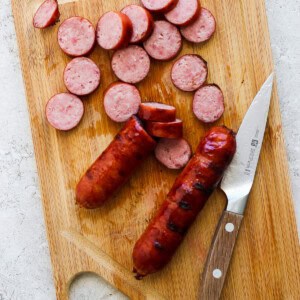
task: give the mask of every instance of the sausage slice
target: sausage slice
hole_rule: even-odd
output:
[[[118,50],[113,55],[111,64],[113,71],[118,78],[123,81],[129,83],[137,83],[141,81],[148,75],[150,68],[150,59],[147,53],[141,46],[132,45],[126,48]]]
[[[152,16],[146,9],[138,5],[136,5],[132,4],[127,6],[121,10],[122,13],[128,16],[128,17],[132,23],[133,30],[132,35],[130,41],[130,43],[137,43],[145,41],[149,36],[151,33],[153,29],[154,23]]]
[[[190,55],[185,55],[179,58],[174,64],[171,71],[171,78],[174,85],[179,89],[183,91],[194,91],[196,90],[205,83],[208,75],[207,63],[201,56],[193,54],[188,54]]]
[[[214,17],[211,12],[207,9],[206,8],[202,8],[200,14],[196,20],[191,24],[185,27],[181,27],[181,33],[184,38],[190,42],[199,43],[209,40],[215,31],[216,27],[216,22]]]
[[[146,131],[151,135],[156,137],[173,139],[177,139],[182,137],[183,133],[183,124],[181,120],[177,119],[175,121],[171,122],[155,122],[147,121],[146,124]]]
[[[168,168],[171,169],[180,169],[184,167],[188,162],[191,156],[191,148],[188,142],[184,138],[178,139],[166,139],[164,138],[159,141],[155,150],[155,155],[158,161]]]
[[[68,55],[75,57],[83,56],[88,54],[92,49],[95,43],[95,31],[93,26],[90,21],[84,18],[80,17],[72,17],[67,19],[59,26],[58,33],[58,42],[61,49]]]
[[[132,34],[132,24],[128,16],[119,12],[111,11],[106,13],[100,18],[98,22],[96,32],[97,30],[97,41],[100,46],[104,49],[109,50],[115,50],[127,46],[131,38]]]
[[[76,190],[76,203],[88,209],[92,209],[100,207],[129,179],[132,174],[145,160],[152,152],[156,146],[156,142],[148,134],[144,129],[140,121],[137,117],[133,116],[125,125],[106,149],[85,173],[78,184]]]
[[[175,25],[181,26],[185,26],[190,24],[194,22],[197,18],[199,15],[201,7],[200,6],[199,0],[180,0],[177,4],[172,10],[165,14],[165,18],[171,23]]]
[[[178,2],[178,0],[142,0],[142,4],[143,4],[145,8],[152,12],[161,13],[165,13],[169,11],[175,7]]]
[[[56,129],[66,131],[72,129],[77,126],[81,119],[83,115],[84,111],[84,107],[82,102],[77,96],[67,93],[62,93],[54,95],[47,103],[46,108],[46,116],[49,123]]]
[[[78,95],[86,95],[91,93],[96,90],[100,83],[100,71],[96,64],[90,59],[85,57],[79,57],[75,58],[68,63],[64,71],[64,82],[68,90],[72,93]]]
[[[59,11],[58,6],[57,0],[45,0],[40,6],[36,12],[33,19],[33,25],[34,27],[42,29],[52,25],[56,22],[60,15]]]
[[[138,112],[141,101],[141,97],[139,91],[135,86],[125,83],[120,82],[116,82],[111,84],[107,89],[104,96],[104,107],[107,114],[113,121],[118,122],[123,122],[127,121],[130,117]]]
[[[176,108],[173,106],[155,102],[143,102],[145,103],[141,103],[139,110],[138,115],[141,119],[149,121],[167,122],[174,121],[176,118]]]
[[[159,21],[154,21],[154,29],[151,35],[145,43],[144,41],[144,47],[147,52],[151,57],[155,59],[164,61],[173,59],[180,52],[182,45],[182,39],[179,31],[176,26],[166,21],[163,20]]]
[[[195,93],[193,103],[193,111],[197,118],[201,121],[207,123],[211,123],[217,121],[221,117],[224,112],[224,98],[223,94],[221,90],[218,86],[214,84],[210,84],[202,87]]]

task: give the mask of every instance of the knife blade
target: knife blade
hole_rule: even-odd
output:
[[[214,236],[206,262],[205,268],[202,277],[199,299],[212,300],[219,299],[225,280],[230,261],[241,224],[249,195],[254,181],[256,170],[263,141],[270,104],[274,77],[273,72],[265,82],[253,100],[243,120],[236,137],[237,143],[237,150],[232,162],[224,174],[220,187],[226,195],[228,202],[227,206],[221,217]]]

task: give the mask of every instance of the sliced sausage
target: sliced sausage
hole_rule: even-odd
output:
[[[130,41],[130,43],[139,43],[144,41],[148,38],[151,33],[153,29],[154,23],[152,16],[147,10],[142,7],[141,6],[132,4],[127,6],[120,11],[124,14],[127,15],[132,23],[133,30],[132,35]]]
[[[116,82],[111,84],[106,90],[104,96],[104,107],[107,114],[113,121],[118,122],[123,122],[127,121],[130,117],[138,112],[141,101],[141,97],[139,91],[135,86],[125,83],[120,82]]]
[[[78,95],[86,95],[91,93],[96,90],[100,83],[100,71],[96,64],[90,59],[85,57],[79,57],[75,58],[68,63],[64,71],[64,82],[68,90],[72,93]]]
[[[86,55],[92,50],[95,43],[95,31],[93,26],[90,21],[84,18],[80,17],[72,17],[67,19],[59,26],[58,33],[58,42],[60,47],[67,55],[75,57],[82,56]]]
[[[171,78],[174,85],[179,89],[183,91],[195,91],[205,83],[207,79],[208,73],[207,63],[201,56],[193,54],[189,54],[183,56],[176,61],[173,66],[171,72]]]
[[[165,18],[171,23],[178,26],[185,26],[193,23],[198,17],[200,13],[201,8],[200,5],[199,0],[179,0],[177,4],[172,10],[165,14]]]
[[[155,150],[155,155],[157,160],[165,166],[170,169],[180,169],[184,167],[188,162],[191,156],[191,148],[188,142],[184,138],[178,139],[166,139],[164,138],[159,141],[157,146]]]
[[[141,103],[139,110],[138,115],[141,119],[149,121],[168,122],[175,121],[176,117],[176,108],[173,106],[155,102],[143,102],[145,103]]]
[[[141,81],[148,75],[150,68],[150,59],[146,51],[142,47],[134,45],[129,46],[129,47],[122,49],[116,51],[113,56],[111,61],[112,69],[116,76],[121,80],[128,83],[137,83]]]
[[[175,7],[178,2],[178,0],[142,0],[142,4],[143,4],[145,8],[152,12],[159,13],[165,13],[169,11]]]
[[[183,133],[183,124],[181,120],[177,119],[175,121],[171,122],[155,122],[147,121],[146,124],[146,131],[151,135],[156,137],[173,139],[177,139],[182,137]]]
[[[52,25],[57,21],[60,15],[57,0],[45,0],[40,6],[36,12],[33,19],[33,25],[34,27],[42,29]]]
[[[76,200],[79,205],[89,209],[97,208],[101,206],[128,180],[132,174],[154,149],[156,145],[156,143],[143,128],[141,123],[137,117],[133,116],[124,126],[122,130],[118,133],[114,139],[110,144],[83,176],[77,186],[76,191]]]
[[[214,33],[216,28],[216,22],[214,17],[210,11],[208,9],[202,8],[200,14],[196,20],[191,24],[185,27],[181,27],[181,33],[184,38],[190,42],[199,43],[209,40]]]
[[[109,50],[115,50],[127,46],[131,38],[132,34],[132,24],[128,16],[119,12],[111,11],[106,13],[100,18],[98,22],[96,32],[97,30],[97,41],[100,46],[104,49]]]
[[[154,29],[151,35],[145,43],[144,41],[144,47],[147,52],[151,57],[155,59],[164,61],[173,59],[180,52],[182,45],[182,39],[179,30],[173,25],[166,21],[163,20],[159,21],[154,21]]]
[[[224,112],[224,98],[223,94],[221,90],[218,86],[214,84],[210,84],[202,87],[195,93],[193,103],[193,111],[197,118],[201,121],[207,123],[211,123],[217,121],[221,117]]]
[[[84,111],[84,107],[82,102],[77,96],[67,93],[61,93],[55,95],[47,101],[46,110],[46,117],[49,123],[56,129],[65,131],[70,130],[77,126],[82,118]]]
[[[138,279],[149,274],[159,271],[169,262],[179,246],[187,232],[223,175],[223,173],[231,161],[236,150],[236,145],[235,136],[233,132],[225,127],[212,127],[200,142],[195,154],[182,172],[176,180],[161,207],[153,218],[145,231],[135,245],[133,251],[133,258],[134,268],[137,274]]]

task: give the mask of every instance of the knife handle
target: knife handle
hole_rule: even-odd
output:
[[[242,215],[237,214],[226,211],[224,211],[216,230],[211,246],[206,262],[206,265],[203,273],[200,293],[199,298],[201,300],[216,300],[220,298],[226,275],[237,238],[241,223],[243,219]]]

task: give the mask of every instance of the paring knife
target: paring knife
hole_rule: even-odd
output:
[[[204,300],[212,300],[219,299],[225,280],[226,275],[243,217],[244,212],[253,183],[264,135],[272,91],[274,74],[272,73],[263,85],[254,99],[243,120],[236,137],[237,145],[237,150],[232,162],[225,173],[220,186],[227,196],[228,202],[226,210],[223,212],[215,233],[207,259],[205,268],[203,273],[199,299]]]

